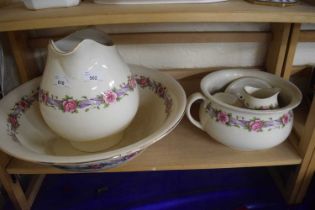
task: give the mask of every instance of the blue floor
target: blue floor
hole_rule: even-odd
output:
[[[249,209],[270,210],[315,210],[315,184],[313,184],[304,203],[297,206],[290,206],[286,204],[269,173],[266,168],[249,168],[244,169],[205,170],[185,171],[150,172],[128,173],[73,174],[74,175],[51,175],[47,176],[33,206],[33,210],[97,210],[110,209],[117,210],[121,209],[142,210],[188,209],[231,210],[245,210]]]

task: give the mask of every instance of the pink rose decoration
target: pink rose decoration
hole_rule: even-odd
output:
[[[254,120],[249,122],[249,127],[251,131],[255,131],[257,132],[262,131],[262,128],[264,124],[261,120]]]
[[[13,129],[15,129],[19,126],[16,116],[14,116],[10,115],[8,119],[8,121],[11,125]]]
[[[29,103],[26,101],[23,100],[19,102],[19,107],[22,109],[20,110],[24,110],[29,107]]]
[[[289,122],[289,114],[284,114],[281,118],[281,120],[284,126],[285,125]]]
[[[47,93],[44,93],[40,94],[40,99],[42,103],[47,104],[48,100],[48,94]]]
[[[217,113],[217,120],[222,123],[225,124],[228,122],[229,122],[229,116],[224,112],[221,111]]]
[[[144,77],[140,77],[142,78],[139,80],[139,82],[141,86],[142,87],[146,87],[149,83],[148,79]]]
[[[77,102],[74,100],[71,99],[63,101],[63,108],[65,112],[70,112],[72,113],[76,111],[77,107]]]
[[[159,96],[163,98],[165,94],[166,89],[160,84],[159,85],[157,88],[156,92]]]
[[[117,97],[118,97],[116,93],[110,90],[106,92],[105,92],[103,96],[103,100],[104,100],[106,104],[110,104],[114,103],[117,99]]]
[[[130,80],[129,78],[128,84],[131,89],[137,88],[136,87],[137,84],[135,79],[131,78]]]

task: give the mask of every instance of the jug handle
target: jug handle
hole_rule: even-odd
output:
[[[199,128],[199,129],[204,130],[204,129],[201,123],[196,120],[192,117],[191,112],[190,113],[191,107],[192,105],[195,101],[200,100],[206,101],[206,99],[201,93],[197,92],[193,94],[188,97],[186,109],[186,115],[192,124]]]

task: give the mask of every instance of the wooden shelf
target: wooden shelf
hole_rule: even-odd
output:
[[[280,145],[274,148],[262,151],[244,152],[231,149],[211,139],[207,134],[196,128],[185,118],[173,132],[160,141],[154,144],[133,160],[122,166],[108,170],[110,172],[143,171],[168,170],[180,170],[203,169],[226,168],[244,167],[265,166],[294,165],[301,163],[301,159],[291,144],[287,141]],[[7,168],[9,174],[46,174],[65,173],[65,171],[28,162],[16,159],[12,159]]]
[[[296,165],[301,163],[302,160],[293,145],[288,140],[280,145],[271,149],[260,151],[247,152],[234,150],[228,147],[223,145],[212,139],[204,132],[193,126],[185,116],[176,129],[164,138],[147,149],[141,154],[133,160],[119,167],[108,170],[106,171],[111,172],[144,171],[167,170],[184,170],[226,168],[251,167],[264,166]],[[8,165],[6,169],[9,174],[49,174],[68,173],[58,169],[20,160],[13,158]],[[179,80],[181,84],[184,88],[187,95],[199,90],[200,79],[208,72],[204,72],[199,74],[187,77],[183,79]],[[301,121],[300,115],[304,116],[303,110],[295,114],[300,121],[297,123],[301,126],[305,124]]]
[[[88,2],[82,2],[78,7],[51,9],[41,10],[35,11],[27,10],[22,3],[13,3],[0,8],[0,31],[6,31],[23,30],[47,28],[73,26],[108,24],[150,23],[160,23],[213,22],[254,22],[315,23],[315,7],[302,3],[298,5],[284,8],[256,5],[240,0],[230,0],[225,2],[210,4],[179,4],[157,5],[101,5]]]

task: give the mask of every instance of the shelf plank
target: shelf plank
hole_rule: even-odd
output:
[[[186,43],[195,43],[228,42],[257,42],[266,43],[270,41],[272,36],[271,32],[266,32],[260,31],[262,32],[173,32],[135,33],[130,33],[110,34],[111,39],[116,45],[131,44],[163,44]],[[34,49],[39,48],[46,48],[49,43],[49,40],[57,40],[70,34],[68,33],[56,36],[35,37],[28,40],[29,45]]]
[[[142,23],[166,23],[207,22],[280,22],[285,23],[289,22],[294,23],[315,23],[315,8],[302,2],[301,4],[295,6],[284,8],[256,5],[240,0],[228,0],[230,1],[210,4],[194,4],[140,5],[101,5],[88,2],[82,2],[79,6],[68,8],[61,8],[40,10],[34,11],[26,9],[22,3],[13,3],[0,8],[0,31],[24,30],[71,26],[97,25],[104,24],[119,24]]]
[[[165,170],[183,170],[204,169],[225,168],[246,167],[267,166],[290,165],[295,165],[301,163],[301,159],[291,144],[287,141],[280,145],[271,149],[262,151],[244,152],[231,149],[211,139],[207,134],[196,128],[184,118],[180,124],[173,132],[160,141],[154,144],[133,160],[119,167],[108,170],[108,172],[146,171]],[[10,163],[7,168],[8,173],[13,174],[52,174],[65,173],[65,171],[28,162],[16,159],[13,159]]]

